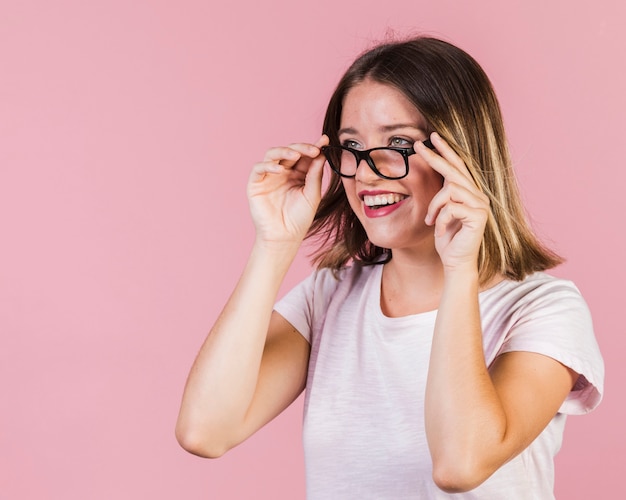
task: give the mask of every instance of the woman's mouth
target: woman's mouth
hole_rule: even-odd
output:
[[[376,210],[386,206],[393,205],[401,201],[407,196],[396,193],[384,193],[386,194],[366,195],[363,196],[363,201],[366,207],[373,210]]]

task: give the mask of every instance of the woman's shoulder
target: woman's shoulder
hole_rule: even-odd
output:
[[[557,277],[544,272],[536,272],[519,281],[504,279],[492,287],[481,293],[481,300],[487,303],[492,302],[501,303],[508,300],[520,305],[520,303],[535,303],[538,301],[551,301],[560,300],[567,298],[578,300],[584,303],[582,295],[573,281],[566,279]]]
[[[359,281],[366,281],[375,276],[382,266],[376,265],[366,265],[361,263],[355,262],[337,269],[327,268],[321,268],[314,270],[309,278],[320,283],[325,283],[336,287],[343,286],[350,286]]]
[[[338,289],[348,289],[352,288],[360,282],[364,282],[368,280],[376,270],[376,266],[365,266],[358,263],[354,263],[337,269],[329,268],[319,268],[315,269],[303,280],[290,291],[286,296],[295,295],[303,295],[311,299],[334,296]]]
[[[560,411],[566,413],[584,413],[594,408],[600,401],[603,390],[604,364],[596,339],[590,310],[577,286],[570,280],[553,276],[544,272],[537,272],[520,281],[506,281],[494,287],[493,293],[486,298],[483,318],[491,335],[489,341],[494,355],[512,351],[536,352],[555,359],[580,375],[577,384]]]
[[[568,339],[576,336],[593,338],[593,329],[591,315],[589,308],[576,285],[570,280],[559,278],[543,272],[536,272],[519,281],[504,280],[480,295],[481,316],[488,330],[497,336],[502,332],[525,332],[540,339],[554,338],[559,331]]]
[[[358,264],[353,264],[339,269],[322,268],[314,270],[309,276],[293,288],[281,299],[275,304],[274,309],[292,324],[307,340],[311,341],[311,332],[314,326],[322,323],[329,310],[351,297],[359,296],[370,281],[370,277],[375,278],[378,266],[365,266]]]

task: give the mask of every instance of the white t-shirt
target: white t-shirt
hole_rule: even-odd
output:
[[[586,413],[599,404],[603,387],[604,366],[594,335],[589,311],[579,292],[571,282],[538,273],[520,282],[504,281],[479,295],[485,357],[488,366],[499,354],[510,351],[532,351],[552,357],[580,374],[578,382],[550,424],[525,451],[501,468],[475,490],[460,494],[447,494],[438,489],[432,479],[432,465],[424,429],[424,394],[436,311],[396,318],[385,317],[380,308],[382,265],[366,266],[355,265],[342,270],[337,280],[329,270],[317,271],[287,294],[274,308],[312,344],[305,400],[304,439],[308,499],[312,500],[423,499],[455,498],[464,499],[553,499],[554,468],[553,457],[560,448],[566,415]]]

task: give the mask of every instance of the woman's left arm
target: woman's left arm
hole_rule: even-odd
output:
[[[444,187],[431,201],[426,222],[435,225],[435,243],[444,267],[444,286],[436,322],[430,359],[425,402],[425,421],[427,437],[433,464],[433,478],[440,488],[449,492],[467,491],[478,486],[499,468],[526,448],[541,432],[555,415],[575,382],[577,374],[552,358],[539,354],[527,352],[512,352],[500,355],[488,370],[484,357],[478,295],[479,291],[478,254],[489,212],[489,199],[476,186],[463,162],[441,137],[434,133],[431,138],[439,155],[418,144],[415,149],[430,165],[444,177]]]

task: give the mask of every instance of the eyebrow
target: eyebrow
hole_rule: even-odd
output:
[[[414,124],[394,124],[392,125],[386,125],[379,127],[379,131],[387,133],[400,129],[410,128],[416,130],[422,130]],[[354,135],[358,133],[357,130],[351,127],[347,127],[339,130],[338,135],[346,134],[350,134]]]

